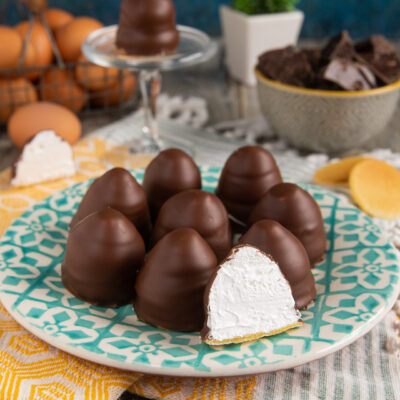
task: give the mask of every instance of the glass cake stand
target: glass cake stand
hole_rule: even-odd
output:
[[[180,42],[174,53],[151,56],[140,56],[128,55],[116,46],[117,24],[94,31],[88,36],[82,46],[83,52],[87,59],[95,64],[105,67],[111,67],[138,72],[139,87],[141,92],[144,112],[144,122],[140,138],[132,140],[129,144],[133,152],[142,153],[156,153],[167,147],[187,147],[182,139],[163,138],[158,129],[156,108],[157,98],[161,88],[161,71],[169,71],[197,64],[210,58],[215,54],[217,46],[208,35],[196,29],[185,26],[177,26],[180,36]]]

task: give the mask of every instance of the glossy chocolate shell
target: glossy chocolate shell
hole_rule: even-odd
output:
[[[250,226],[257,221],[264,219],[269,219],[277,221],[296,236],[301,242],[305,248],[309,257],[312,267],[323,259],[326,248],[326,235],[321,211],[318,205],[311,195],[300,187],[291,183],[280,183],[269,190],[260,200],[255,207],[250,216],[248,225]]]
[[[93,183],[89,188],[82,200],[75,215],[72,220],[70,226],[72,228],[81,220],[91,213],[110,207],[123,213],[135,226],[146,242],[148,242],[151,231],[151,223],[149,210],[146,195],[143,189],[128,170],[121,168],[113,168],[97,179]]]
[[[283,274],[290,284],[297,308],[304,308],[316,299],[316,291],[314,278],[311,272],[310,262],[306,250],[299,240],[289,231],[276,221],[268,220],[260,220],[251,226],[251,227],[241,238],[239,243],[252,245],[260,249],[273,258],[278,264]]]
[[[196,230],[206,241],[214,251],[219,260],[223,259],[228,253],[232,246],[232,236],[227,211],[219,198],[208,192],[200,190],[189,190],[179,193],[172,197],[165,203],[161,209],[154,227],[153,234],[153,243],[157,243],[163,237],[172,230],[183,227],[192,228]]]
[[[72,294],[81,299],[97,306],[108,307],[117,307],[131,302],[134,296],[134,287],[136,275],[143,262],[145,253],[145,246],[142,238],[133,224],[120,212],[111,208],[107,208],[101,211],[91,214],[75,225],[71,230],[68,237],[65,256],[61,270],[63,284]]]
[[[123,0],[120,7],[119,24],[116,41],[117,47],[125,50],[127,54],[134,55],[154,55],[174,52],[179,43],[179,31],[176,29],[174,4],[172,0]]]
[[[149,207],[154,222],[161,207],[169,198],[178,193],[190,189],[201,189],[201,175],[199,170],[192,158],[183,151],[175,148],[162,151],[149,165],[146,169],[143,180],[143,187],[147,195]]]
[[[135,288],[137,295],[134,301],[134,308],[138,318],[147,323],[165,329],[188,332],[198,331],[202,328],[204,321],[204,312],[203,299],[205,287],[217,266],[217,259],[211,248],[195,230],[188,228],[181,228],[171,232],[161,239],[149,253],[144,264],[137,277]]]
[[[245,223],[254,207],[261,197],[273,186],[278,183],[282,182],[281,174],[273,156],[266,150],[258,146],[246,146],[235,151],[227,160],[222,171],[216,191],[216,195],[221,199],[230,215]]]

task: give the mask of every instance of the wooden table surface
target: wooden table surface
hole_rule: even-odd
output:
[[[184,70],[163,73],[163,91],[171,95],[198,96],[205,98],[208,103],[211,125],[222,121],[253,117],[260,115],[256,89],[252,87],[247,87],[236,82],[228,76],[224,63],[223,51],[220,50],[212,60],[199,66]],[[384,132],[378,137],[366,143],[364,149],[370,149],[381,147],[387,147],[400,152],[400,103],[394,117]],[[18,151],[9,140],[7,135],[3,132],[0,136],[0,170],[10,166],[17,155]],[[104,115],[100,114],[82,117],[83,127],[83,133],[88,134],[97,128],[105,125],[121,117],[121,115]],[[313,41],[303,41],[302,45],[309,46]],[[400,40],[395,44],[400,54]]]

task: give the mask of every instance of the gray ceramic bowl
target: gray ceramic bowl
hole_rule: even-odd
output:
[[[269,79],[256,70],[258,94],[262,112],[278,136],[286,140],[295,147],[308,150],[334,152],[347,150],[357,147],[369,139],[381,133],[389,122],[397,107],[400,91],[400,80],[390,85],[365,91],[349,92],[307,89],[280,83]]]

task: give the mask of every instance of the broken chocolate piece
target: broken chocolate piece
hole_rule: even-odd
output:
[[[332,82],[337,85],[343,89],[348,91],[367,90],[372,88],[372,87],[367,80],[364,75],[360,70],[360,66],[358,63],[344,59],[333,59],[324,69],[322,73],[322,79],[327,81]],[[365,66],[362,68],[367,69]]]
[[[322,49],[321,56],[324,61],[327,62],[331,61],[337,58],[341,58],[343,59],[350,60],[354,57],[355,51],[354,47],[353,42],[348,32],[345,30],[339,34],[331,38],[325,47]]]
[[[306,83],[312,78],[313,72],[310,64],[305,54],[296,51],[292,46],[289,46],[284,48],[267,52],[260,56],[257,68],[261,72],[267,77],[274,80],[284,83],[299,86],[306,86]]]
[[[400,79],[400,60],[393,46],[381,35],[375,35],[370,38],[361,42],[356,45],[357,54],[356,55],[356,59],[368,66],[378,79],[385,84],[390,84],[395,82]]]

